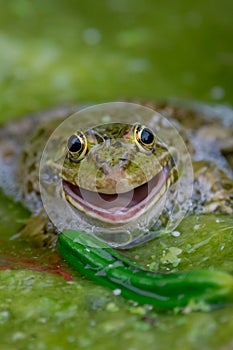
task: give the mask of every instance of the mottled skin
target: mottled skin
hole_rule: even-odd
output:
[[[194,159],[193,163],[195,175],[193,202],[193,210],[197,212],[223,212],[231,214],[233,210],[233,183],[231,170],[232,148],[229,143],[233,133],[232,128],[222,126],[218,119],[211,120],[202,112],[180,106],[173,106],[164,104],[156,105],[147,102],[147,105],[161,112],[166,116],[173,119],[186,142],[189,150],[193,155]],[[22,231],[23,236],[33,237],[41,244],[51,245],[55,241],[54,229],[43,210],[39,199],[38,174],[38,168],[42,150],[49,136],[54,129],[71,110],[58,110],[57,112],[43,113],[37,118],[28,119],[12,124],[1,130],[1,159],[16,166],[16,159],[20,156],[20,175],[20,190],[26,202],[36,215],[29,221]],[[106,160],[106,149],[101,149],[94,140],[92,147],[97,147],[90,159],[86,158],[87,173],[91,175],[92,169],[96,173],[94,166],[97,162],[99,173],[98,190],[114,193],[114,184],[108,179],[109,167],[116,166],[118,172],[117,175],[127,180],[126,184],[135,187],[146,181],[145,176],[131,162],[131,157],[138,157],[139,162],[143,161],[146,165],[147,155],[136,151],[131,137],[128,141],[129,149],[122,145],[114,146],[115,140],[110,141],[108,156],[113,150],[113,157]],[[171,170],[172,167],[170,163],[171,157],[165,146],[159,145],[157,149],[156,167],[145,167],[149,178],[156,173],[168,162]],[[64,178],[71,182],[76,184],[78,167],[67,158],[64,165]],[[109,131],[112,135],[116,132],[117,137],[121,131],[123,138],[129,133],[123,128],[113,129],[111,125]],[[80,176],[78,184],[92,190],[92,181],[83,181]],[[200,145],[205,144],[203,157],[199,156],[196,145]],[[214,146],[219,159],[215,163],[215,160],[211,153]],[[176,179],[175,171],[170,171],[171,182]],[[22,149],[21,147],[27,135],[32,135]],[[216,135],[208,140],[208,129],[211,125],[211,135]],[[103,130],[96,130],[100,135]],[[19,128],[22,129],[19,137]],[[119,162],[120,157],[124,159]],[[120,156],[115,152],[120,152]],[[15,176],[18,181],[19,176]]]
[[[141,152],[136,146],[132,130],[134,126],[127,124],[107,124],[85,131],[89,152],[83,159],[77,162],[73,162],[69,157],[67,152],[63,168],[63,179],[74,185],[77,185],[90,191],[97,191],[104,194],[124,193],[149,181],[166,166],[170,169],[166,183],[164,185],[164,190],[177,180],[177,171],[172,157],[166,146],[156,138],[153,151],[148,153]],[[36,212],[36,216],[29,220],[27,224],[22,231],[22,235],[27,236],[35,236],[38,240],[50,245],[57,238],[54,234],[54,229],[49,221],[43,209],[40,212],[39,188],[38,177],[39,163],[43,147],[53,130],[61,123],[61,119],[51,118],[51,120],[42,121],[31,136],[28,143],[25,144],[20,155],[20,188],[24,197],[32,210]],[[63,152],[62,148],[66,147],[66,139],[63,143],[59,140],[54,140],[54,147]],[[79,171],[81,165],[82,169],[82,175],[80,176]],[[118,180],[117,189],[114,177]],[[71,199],[70,202],[80,210]],[[54,165],[50,163],[48,166],[56,166],[56,162]],[[91,216],[87,209],[86,214]],[[147,207],[143,208],[146,212]]]
[[[174,148],[167,148],[151,130],[140,124],[127,124],[118,122],[104,124],[73,134],[67,144],[68,151],[65,158],[62,171],[64,199],[87,217],[95,220],[90,222],[93,230],[100,226],[105,225],[108,232],[112,230],[124,231],[128,228],[121,229],[122,225],[129,224],[132,231],[136,232],[136,228],[143,214],[143,225],[146,219],[151,222],[150,215],[150,208],[154,208],[166,191],[178,179],[178,171],[174,161],[175,152]],[[144,144],[140,136],[143,131],[152,138],[150,144]],[[69,142],[71,149],[75,139],[78,143],[78,151],[73,153],[69,148]],[[154,219],[158,216],[153,214]]]
[[[156,140],[156,146],[152,152],[148,154],[141,152],[137,147],[131,130],[133,126],[118,124],[108,124],[94,128],[85,132],[88,144],[89,153],[83,159],[78,162],[74,162],[67,156],[64,163],[63,175],[66,180],[87,190],[110,194],[116,193],[116,182],[114,179],[120,179],[123,181],[117,183],[117,192],[122,193],[139,186],[145,183],[161,171],[166,164],[169,164],[169,168],[174,170],[168,176],[176,178],[177,174],[171,163],[171,155],[163,144]],[[81,166],[83,175],[79,176],[79,170]]]

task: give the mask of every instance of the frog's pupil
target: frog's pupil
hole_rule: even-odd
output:
[[[79,152],[81,150],[82,146],[80,139],[75,135],[73,135],[69,138],[68,143],[68,148],[70,152]]]
[[[141,134],[141,140],[143,143],[148,145],[153,143],[154,137],[153,133],[148,129],[146,128],[144,128]]]

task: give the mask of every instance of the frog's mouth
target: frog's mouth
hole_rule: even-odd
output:
[[[63,189],[66,200],[76,208],[91,217],[108,223],[119,224],[126,223],[140,216],[149,207],[155,204],[163,195],[168,187],[169,171],[168,165],[160,171],[160,172],[147,182],[129,191],[123,193],[109,194],[87,190],[72,184],[65,180],[63,180]]]

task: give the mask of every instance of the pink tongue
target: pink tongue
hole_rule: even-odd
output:
[[[80,199],[89,204],[98,208],[108,210],[112,212],[115,210],[129,209],[135,206],[144,200],[149,194],[158,184],[160,180],[164,181],[166,176],[163,171],[158,174],[148,182],[134,189],[124,193],[114,194],[109,194],[93,192],[79,187],[71,184],[71,183],[64,181],[64,185],[66,190],[72,197],[77,196],[76,200]]]
[[[94,206],[99,207],[103,209],[113,211],[119,209],[126,208],[130,208],[134,206],[148,196],[148,187],[146,183],[136,190],[132,190],[125,193],[115,194],[109,194],[93,192],[88,190],[82,189],[78,187],[66,182],[65,185],[68,186],[71,191],[83,199],[84,201],[89,203]]]
[[[161,172],[154,177],[148,182],[128,192],[119,194],[108,194],[93,192],[71,184],[64,180],[63,183],[64,190],[70,198],[80,206],[94,215],[92,216],[105,221],[113,223],[127,222],[130,220],[145,207],[146,203],[154,198],[156,199],[156,195],[161,191],[162,187],[166,184],[166,180],[168,175],[168,168],[164,168]]]
[[[103,200],[106,204],[106,208],[105,206],[104,209],[110,209],[114,210],[115,209],[126,208],[130,208],[134,206],[140,202],[145,198],[147,197],[148,193],[148,187],[146,183],[145,185],[141,186],[135,190],[134,189],[125,193],[115,194],[110,195],[101,193],[100,193],[96,195],[102,199],[101,204],[101,208],[102,207]],[[93,201],[92,204],[94,204]]]

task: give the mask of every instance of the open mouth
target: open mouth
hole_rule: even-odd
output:
[[[148,206],[154,205],[161,197],[166,192],[168,176],[169,171],[167,166],[166,166],[148,182],[129,191],[122,193],[108,194],[86,190],[76,185],[74,185],[63,179],[63,190],[66,198],[72,206],[85,213],[91,217],[105,222],[119,224],[126,223],[134,219],[142,214]]]

